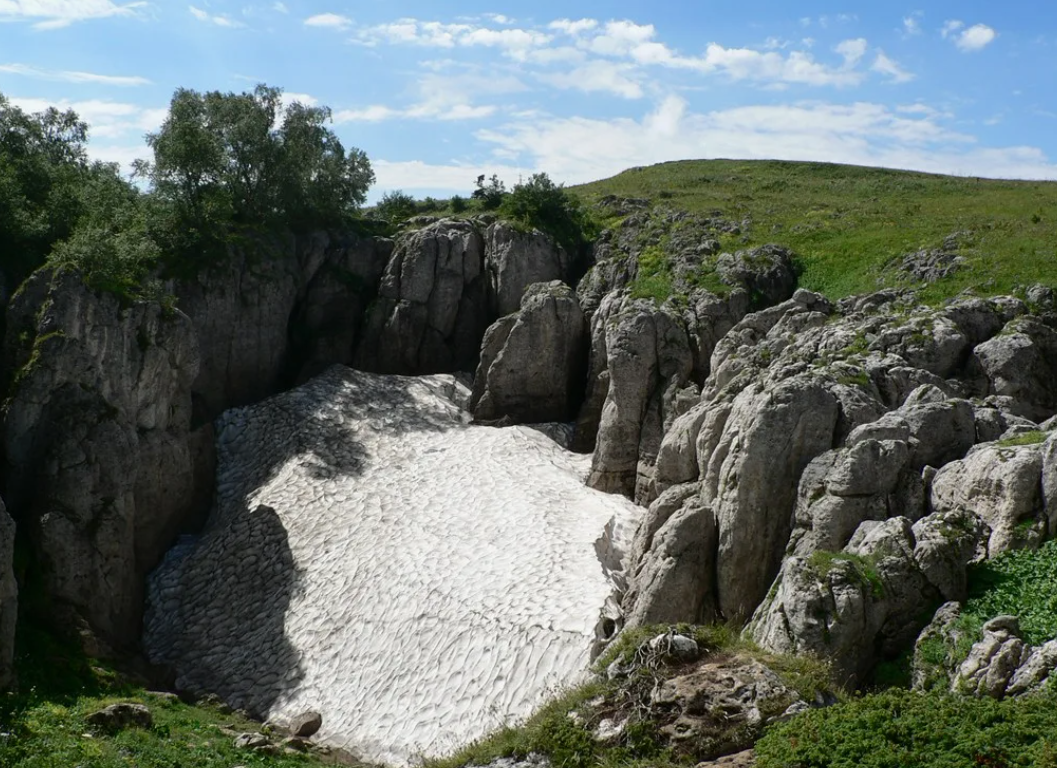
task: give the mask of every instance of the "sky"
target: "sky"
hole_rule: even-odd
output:
[[[335,130],[345,145],[365,150],[378,176],[371,198],[398,189],[420,197],[471,193],[477,175],[498,173],[509,185],[540,170],[559,183],[573,184],[604,178],[627,168],[683,158],[764,158],[839,162],[988,177],[1057,179],[1057,2],[1033,0],[886,3],[768,0],[638,1],[544,0],[528,3],[490,1],[192,0],[0,0],[0,93],[30,112],[52,105],[76,110],[91,126],[90,152],[97,158],[124,164],[149,155],[143,135],[160,127],[174,89],[244,91],[261,82],[283,88],[288,99],[332,108]]]

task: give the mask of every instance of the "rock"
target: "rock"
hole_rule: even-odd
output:
[[[1052,384],[1057,374],[1057,332],[1032,316],[1023,316],[1010,321],[999,335],[975,347],[974,354],[990,384],[990,393],[1010,398],[1013,412],[1037,422],[1052,416],[1057,408],[1057,395]]]
[[[696,485],[671,488],[653,503],[641,524],[632,549],[629,588],[624,598],[625,619],[629,625],[672,624],[680,622],[707,623],[715,618],[713,570],[716,541],[716,522],[712,511],[701,503]]]
[[[911,466],[919,470],[927,465],[939,468],[948,462],[962,458],[975,442],[975,425],[972,405],[967,400],[949,399],[943,392],[932,386],[926,385],[913,390],[906,403],[893,414],[882,417],[881,421],[886,422],[890,419],[897,417],[907,424],[910,431]]]
[[[15,650],[15,636],[18,608],[18,590],[13,569],[15,529],[15,524],[8,514],[2,500],[0,500],[0,691],[6,690],[14,681],[13,669]]]
[[[958,669],[951,687],[952,691],[996,698],[1002,698],[1021,664],[1027,659],[1026,646],[1018,636],[1019,624],[1015,616],[1001,616],[986,623],[983,628],[983,639],[973,645],[966,659]]]
[[[1049,527],[1045,514],[1042,492],[1043,445],[1033,445],[1002,447],[1000,443],[979,447],[963,460],[953,462],[940,469],[932,483],[931,506],[936,511],[966,511],[979,517],[991,530],[987,546],[989,557],[1011,549],[1038,545],[1046,535]]]
[[[271,745],[267,737],[258,733],[244,733],[237,736],[234,740],[233,744],[236,749],[248,749],[257,750]]]
[[[787,248],[771,244],[733,254],[724,254],[716,261],[716,271],[722,281],[729,285],[743,288],[754,300],[758,307],[773,305],[791,298],[796,290],[797,282],[792,259],[793,254]]]
[[[25,285],[8,308],[6,347],[12,365],[20,371],[10,392],[3,434],[6,457],[6,499],[33,548],[52,607],[50,618],[67,629],[86,623],[104,644],[120,650],[135,646],[139,639],[145,578],[183,527],[199,513],[195,459],[191,452],[192,386],[198,372],[199,354],[194,328],[186,314],[143,301],[124,308],[115,294],[91,292],[76,273],[39,271]]]
[[[570,255],[548,236],[537,230],[526,233],[520,231],[509,223],[500,221],[490,226],[485,234],[486,244],[485,270],[488,276],[489,294],[489,307],[494,316],[500,317],[516,312],[522,303],[522,298],[526,288],[535,283],[570,280]]]
[[[667,657],[681,662],[694,661],[700,654],[700,649],[696,641],[689,637],[672,632],[667,632],[656,636],[647,642],[649,649],[654,653],[660,653]]]
[[[755,755],[754,750],[749,749],[732,755],[724,756],[712,761],[701,762],[696,765],[696,768],[753,768],[756,764]]]
[[[784,712],[799,696],[785,686],[772,670],[759,662],[743,656],[735,656],[729,659],[701,664],[691,673],[671,678],[660,683],[651,694],[651,706],[662,712],[669,712],[670,723],[662,727],[661,732],[676,746],[683,742],[704,750],[696,753],[699,757],[711,759],[750,748],[767,720]]]
[[[950,276],[962,268],[965,263],[965,259],[956,253],[935,249],[928,249],[905,255],[898,268],[902,272],[917,280],[927,283],[932,283]]]
[[[290,723],[290,732],[292,736],[300,738],[309,738],[315,735],[321,729],[324,720],[319,712],[309,711],[301,714],[292,719]]]
[[[912,686],[914,690],[923,691],[949,688],[951,677],[954,673],[956,664],[954,657],[962,635],[958,621],[961,615],[961,604],[953,601],[945,603],[937,610],[929,624],[922,631],[915,642],[912,666]]]
[[[489,311],[487,304],[487,276],[485,272],[485,241],[473,223],[466,220],[445,219],[423,229],[407,232],[399,238],[381,279],[377,298],[367,314],[364,330],[353,360],[358,369],[381,373],[418,374],[472,370],[476,364],[482,335],[495,315]]]
[[[90,726],[111,734],[133,727],[149,729],[153,726],[153,717],[149,709],[144,705],[132,703],[118,703],[106,707],[90,714],[86,717],[86,721]]]
[[[976,515],[964,510],[935,512],[914,524],[913,531],[915,541],[914,558],[919,568],[931,585],[937,588],[944,599],[949,601],[964,600],[967,594],[967,566],[975,560],[988,539],[989,529]]]
[[[1015,672],[1006,689],[1006,696],[1017,696],[1036,691],[1048,681],[1057,667],[1057,640],[1051,640],[1038,647],[1027,647],[1022,657],[1021,664]]]
[[[583,315],[574,292],[561,282],[533,284],[525,292],[520,311],[502,318],[489,328],[484,337],[470,408],[477,421],[492,421],[505,417],[516,423],[564,422],[573,418],[583,386],[586,331]]]

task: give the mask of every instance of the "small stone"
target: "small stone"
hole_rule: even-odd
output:
[[[292,736],[308,738],[318,733],[323,723],[323,719],[320,713],[312,711],[308,711],[299,715],[292,719],[290,726],[290,732]]]
[[[258,749],[269,744],[267,737],[258,733],[243,733],[236,737],[234,741],[235,748],[242,749]]]
[[[310,745],[306,740],[298,737],[288,737],[282,741],[282,746],[287,749],[291,749],[299,752],[303,752],[307,751]]]

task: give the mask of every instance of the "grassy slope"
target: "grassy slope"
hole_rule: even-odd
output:
[[[17,666],[20,682],[17,692],[0,693],[0,767],[9,768],[186,768],[210,767],[309,768],[323,764],[317,759],[300,755],[268,756],[234,748],[232,736],[221,731],[221,727],[240,732],[256,732],[260,726],[211,706],[193,706],[175,699],[154,694],[38,630],[24,625],[20,633]],[[154,727],[150,730],[132,728],[112,736],[92,731],[85,723],[86,715],[118,701],[145,704],[153,714]]]
[[[876,290],[883,285],[899,285],[898,276],[884,270],[885,265],[910,252],[940,247],[945,237],[956,232],[971,231],[970,245],[960,252],[969,260],[969,268],[929,288],[925,296],[938,300],[972,286],[987,294],[1012,292],[1017,286],[1040,282],[1057,286],[1057,182],[996,181],[820,163],[712,160],[676,162],[632,169],[606,180],[570,188],[589,203],[609,194],[625,197],[645,197],[654,202],[694,213],[720,212],[729,219],[752,218],[748,246],[776,242],[790,247],[803,258],[806,269],[800,284],[834,298]],[[746,246],[724,242],[725,248]]]

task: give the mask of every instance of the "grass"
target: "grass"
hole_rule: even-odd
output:
[[[665,768],[697,764],[702,757],[694,749],[714,746],[707,738],[704,744],[671,743],[661,730],[670,714],[649,706],[650,692],[663,680],[686,672],[694,666],[666,660],[651,660],[625,678],[610,682],[602,672],[615,661],[630,662],[640,648],[652,638],[670,629],[693,638],[712,661],[738,654],[748,655],[771,668],[787,687],[799,693],[804,700],[812,701],[822,693],[842,693],[833,686],[829,666],[808,657],[779,656],[762,652],[742,637],[738,628],[728,624],[697,626],[683,624],[672,627],[660,626],[638,627],[626,630],[594,665],[598,676],[581,687],[566,691],[547,703],[524,723],[512,724],[446,758],[425,761],[423,768],[459,768],[466,765],[485,765],[499,758],[511,757],[522,759],[533,753],[546,756],[555,767],[576,768],[595,766],[602,768]],[[602,718],[616,716],[628,719],[624,734],[614,743],[599,743],[592,734]],[[721,740],[725,734],[718,732],[714,735]]]
[[[884,584],[876,568],[878,558],[843,552],[832,552],[824,550],[818,550],[813,552],[808,560],[808,566],[821,578],[825,578],[838,563],[849,563],[853,575],[860,584],[869,588],[874,597],[881,598],[884,594]]]
[[[1010,551],[970,569],[969,596],[963,614],[981,624],[998,615],[1014,615],[1020,618],[1021,638],[1032,644],[1039,644],[1057,637],[1057,595],[1052,588],[1057,582],[1057,540],[1052,540],[1042,545],[1037,551],[1025,550]]]
[[[1015,447],[1041,444],[1047,439],[1048,435],[1045,431],[1033,430],[998,441],[998,447]]]
[[[777,242],[797,252],[804,268],[799,285],[834,298],[908,284],[907,278],[891,267],[904,255],[926,248],[938,248],[951,233],[972,232],[959,253],[968,261],[965,268],[923,290],[923,299],[935,302],[974,287],[984,294],[1010,293],[1035,282],[1057,285],[1057,183],[990,180],[821,163],[795,162],[711,160],[675,162],[628,170],[608,179],[570,188],[590,203],[609,195],[644,198],[678,210],[705,215],[717,211],[732,220],[751,219],[752,227],[735,243],[722,242],[727,251]]]
[[[233,738],[219,730],[224,728],[240,732],[256,732],[261,726],[211,706],[193,706],[172,697],[153,694],[104,665],[87,658],[77,650],[30,626],[21,626],[16,670],[19,677],[19,690],[0,694],[0,766],[7,768],[179,768],[214,766],[226,768],[237,765],[265,768],[305,768],[324,764],[318,759],[305,755],[263,755],[233,747]],[[111,736],[93,731],[85,724],[86,715],[117,702],[144,703],[152,712],[154,725],[150,730],[132,728]]]
[[[972,766],[1057,768],[1057,701],[1052,694],[1000,701],[964,697],[943,693],[922,694],[894,689],[822,709],[812,710],[769,730],[756,744],[757,768],[968,768]]]

